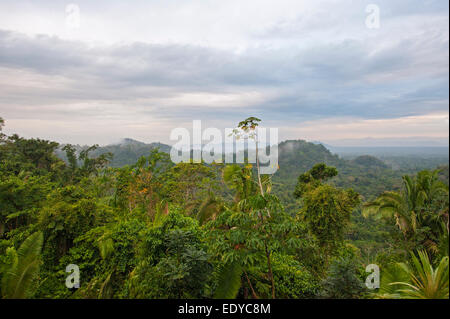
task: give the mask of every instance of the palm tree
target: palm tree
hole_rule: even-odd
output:
[[[416,178],[417,182],[416,183],[421,193],[421,195],[425,204],[431,205],[434,200],[438,198],[439,195],[446,195],[448,192],[448,188],[443,182],[439,180],[438,175],[440,171],[438,168],[437,170],[431,171],[425,170],[418,173]]]
[[[200,206],[198,210],[197,216],[196,216],[199,223],[201,225],[205,224],[208,221],[217,217],[217,215],[221,213],[225,208],[225,207],[222,201],[216,197],[213,193],[210,193],[205,199]]]
[[[401,297],[398,291],[403,287],[397,283],[402,282],[408,282],[409,278],[408,274],[400,267],[398,263],[389,265],[385,268],[382,268],[382,271],[380,281],[380,287],[378,292],[374,294],[375,298],[382,299],[400,299]]]
[[[4,274],[2,281],[2,294],[3,298],[14,299],[22,299],[32,296],[35,282],[39,272],[40,262],[40,255],[43,243],[43,236],[42,232],[36,232],[28,237],[21,245],[17,252],[12,247],[9,251],[12,261],[9,268]]]
[[[399,298],[412,299],[444,299],[449,298],[449,261],[448,256],[443,257],[436,269],[432,266],[426,251],[420,250],[422,251],[418,251],[418,258],[411,252],[412,264],[400,263],[397,266],[406,274],[409,279],[408,281],[393,282],[389,285],[398,287],[395,292],[391,296]]]
[[[431,172],[426,170],[418,173],[414,179],[409,176],[403,176],[403,190],[400,192],[386,192],[381,195],[375,200],[364,205],[363,214],[365,216],[373,215],[379,218],[394,218],[397,225],[407,239],[415,235],[418,229],[424,226],[428,226],[439,234],[441,229],[440,224],[445,217],[445,207],[449,205],[444,203],[438,207],[435,205],[444,197],[442,195],[448,194],[448,187],[438,179],[437,175],[439,171],[437,170]],[[435,243],[435,238],[434,241],[429,238],[427,243],[432,247]],[[447,224],[448,222],[448,212],[447,214]]]
[[[415,201],[410,199],[412,196],[406,191],[402,193],[391,191],[382,194],[375,200],[364,205],[363,210],[363,215],[366,217],[372,215],[378,218],[394,218],[396,224],[406,237],[407,235],[416,231],[417,227],[417,219],[415,209]],[[405,184],[408,183],[404,178]]]

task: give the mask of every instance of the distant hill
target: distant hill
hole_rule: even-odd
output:
[[[350,147],[340,146],[335,146],[327,145],[327,148],[332,152],[341,156],[348,157],[356,157],[362,155],[370,155],[375,156],[379,158],[384,157],[392,157],[413,156],[417,156],[425,158],[442,157],[448,157],[449,151],[449,146],[396,146],[398,147],[388,146],[358,147],[354,146]]]
[[[338,169],[339,173],[331,182],[337,186],[347,188],[352,188],[361,194],[366,198],[372,198],[387,189],[398,189],[401,185],[401,176],[407,172],[400,170],[394,170],[379,159],[375,157],[366,155],[351,159],[344,159],[333,153],[322,144],[317,144],[300,140],[289,140],[279,144],[279,169],[273,178],[274,184],[274,191],[280,198],[288,210],[295,209],[298,205],[293,197],[293,192],[299,175],[308,170],[317,163],[325,163]]]
[[[292,194],[300,174],[308,170],[317,163],[325,163],[338,169],[339,175],[330,182],[337,186],[347,188],[353,188],[367,199],[373,198],[387,189],[394,190],[401,187],[401,176],[407,174],[413,174],[421,169],[428,168],[433,169],[440,165],[447,165],[447,177],[448,175],[448,158],[438,159],[430,164],[430,160],[416,159],[412,157],[399,158],[395,163],[387,159],[380,158],[370,155],[361,155],[344,158],[332,152],[321,143],[308,142],[303,140],[289,140],[279,143],[279,169],[274,176],[274,191],[288,208],[298,207]],[[96,156],[110,151],[114,156],[110,166],[117,167],[133,164],[142,156],[147,156],[153,148],[158,148],[164,152],[170,152],[171,146],[160,143],[145,143],[127,138],[118,143],[100,147],[90,154]],[[59,149],[58,155],[65,160],[65,154]],[[77,152],[88,147],[76,145]]]
[[[165,144],[159,143],[152,143],[148,144],[138,141],[131,139],[127,138],[118,144],[108,145],[100,148],[93,152],[93,155],[107,152],[111,152],[114,156],[110,166],[119,167],[136,163],[139,158],[143,156],[148,156],[151,150],[155,148],[159,148],[163,152],[170,152],[170,146]]]
[[[159,148],[163,152],[170,152],[170,146],[162,143],[153,143],[147,144],[130,138],[126,138],[118,143],[100,147],[91,153],[89,154],[94,157],[101,154],[109,152],[113,154],[113,159],[109,166],[115,167],[119,167],[136,163],[139,158],[143,156],[148,156],[151,150],[155,148]],[[61,150],[64,145],[63,144],[57,152],[57,155],[61,158],[65,160],[66,158],[65,153]],[[89,146],[84,146],[76,145],[75,147],[78,152],[82,150],[87,148]]]

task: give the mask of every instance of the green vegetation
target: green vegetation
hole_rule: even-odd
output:
[[[394,281],[395,275],[387,278],[383,283],[382,291],[388,292],[381,296],[386,298],[423,299],[449,299],[449,263],[448,256],[443,257],[435,269],[432,265],[426,251],[418,251],[419,258],[412,254],[410,263],[399,263],[393,266],[392,272],[398,271],[396,275],[404,278],[404,281]],[[389,286],[388,290],[385,286]],[[394,286],[396,288],[390,288]]]
[[[279,144],[279,171],[272,176],[260,174],[260,163],[237,165],[190,163],[173,164],[169,159],[167,147],[130,141],[108,147],[60,145],[54,142],[4,135],[1,130],[5,122],[0,118],[0,277],[2,298],[376,298],[448,298],[448,165],[431,170],[394,169],[371,155],[346,160],[334,155],[323,146],[300,141],[287,141]],[[381,268],[381,288],[368,290],[364,284],[366,276],[365,266],[374,263]],[[235,133],[244,138],[254,138],[260,119],[251,117],[239,123]],[[76,264],[80,271],[80,288],[66,288],[66,266]]]

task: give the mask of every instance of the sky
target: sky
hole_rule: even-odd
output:
[[[449,10],[447,0],[356,0],[352,1],[250,0],[172,0],[120,1],[116,0],[78,1],[43,0],[39,1],[1,0],[0,5],[0,116],[7,122],[3,132],[76,144],[107,144],[130,138],[146,142],[176,143],[170,140],[170,132],[177,127],[192,128],[192,120],[202,120],[202,127],[231,128],[250,115],[262,119],[263,126],[278,128],[279,140],[300,139],[322,142],[337,146],[448,146],[449,114]]]

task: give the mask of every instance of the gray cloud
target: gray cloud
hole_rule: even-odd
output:
[[[7,30],[0,30],[0,83],[2,90],[0,97],[0,115],[17,119],[45,119],[63,120],[90,118],[104,119],[141,118],[163,119],[182,123],[195,119],[200,119],[230,123],[250,114],[260,116],[279,126],[288,125],[295,126],[307,121],[338,117],[352,117],[364,119],[386,119],[448,111],[448,16],[442,16],[442,1],[430,1],[424,6],[413,6],[404,1],[394,4],[381,0],[380,7],[386,8],[384,26],[379,32],[372,33],[363,27],[363,18],[359,17],[360,28],[355,28],[353,22],[344,22],[333,29],[339,19],[355,20],[355,12],[337,4],[329,7],[329,20],[326,12],[320,11],[311,15],[300,15],[290,20],[280,21],[251,34],[258,44],[237,52],[217,47],[182,43],[162,44],[140,42],[93,46],[81,41],[71,41],[48,35],[29,35]],[[395,20],[400,18],[420,22],[419,27],[410,31],[401,29]],[[366,5],[359,3],[358,12]],[[420,18],[422,8],[424,17]]]

